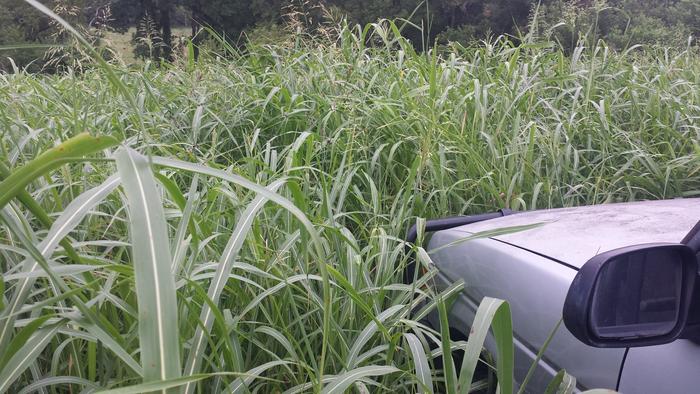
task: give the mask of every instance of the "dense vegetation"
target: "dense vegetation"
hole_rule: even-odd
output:
[[[442,350],[465,345],[450,341],[446,326],[431,328],[420,322],[425,312],[441,304],[431,285],[430,252],[414,246],[410,250],[427,269],[412,284],[403,284],[402,273],[410,257],[402,239],[407,228],[421,218],[488,211],[500,208],[527,209],[699,195],[700,191],[700,58],[695,48],[616,52],[603,45],[575,47],[570,55],[551,43],[525,42],[515,45],[503,37],[472,47],[422,53],[394,33],[396,26],[386,22],[367,28],[338,28],[333,42],[307,36],[239,51],[222,42],[221,49],[159,67],[136,70],[98,64],[78,73],[39,77],[26,73],[0,74],[0,142],[3,182],[0,191],[0,268],[3,274],[0,316],[0,392],[52,386],[65,391],[126,386],[186,376],[201,393],[221,390],[262,392],[324,390],[341,393],[350,383],[361,389],[409,392],[453,387],[457,374],[436,361]],[[461,370],[459,387],[469,390],[469,371]]]
[[[673,46],[684,46],[700,33],[700,0],[380,0],[56,0],[50,0],[43,3],[76,26],[96,44],[109,47],[110,42],[103,39],[107,31],[125,32],[131,28],[133,50],[138,57],[172,60],[172,52],[177,51],[184,36],[198,43],[205,41],[208,36],[201,27],[209,27],[238,47],[262,36],[272,35],[274,41],[291,26],[302,25],[305,31],[314,31],[325,25],[334,26],[345,18],[351,23],[368,24],[383,18],[403,18],[411,22],[403,26],[402,34],[410,40],[415,48],[422,51],[436,43],[459,42],[466,45],[485,38],[506,34],[517,40],[532,30],[552,36],[566,51],[571,51],[582,37],[589,39],[589,46],[601,37],[612,47],[623,50],[637,44]],[[28,66],[31,71],[56,72],[66,67],[75,68],[74,53],[66,53],[57,47],[47,51],[46,46],[69,43],[70,39],[57,24],[33,10],[24,0],[0,0],[0,51],[0,70],[12,70],[12,63],[4,57],[11,57],[20,68]],[[537,24],[532,23],[536,11],[539,15]],[[175,34],[173,27],[181,28]]]

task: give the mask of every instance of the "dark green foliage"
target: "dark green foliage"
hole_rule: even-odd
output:
[[[604,39],[609,46],[618,49],[624,49],[637,44],[645,45],[686,46],[690,36],[696,36],[700,31],[700,0],[668,0],[664,1],[642,0],[623,0],[601,1],[595,3],[575,2],[564,0],[551,0],[541,6],[537,18],[537,33],[547,38],[551,38],[559,42],[569,50],[574,47],[579,39],[585,39],[591,46],[597,39]]]
[[[1,0],[0,5],[0,46],[9,46],[46,43],[50,42],[50,31],[49,20],[36,11],[22,0]],[[34,64],[29,69],[36,72],[41,68],[41,64],[35,60],[43,56],[45,48],[39,48],[33,49],[25,48],[4,51],[0,52],[0,71],[11,71],[12,63],[9,58],[13,59],[16,64],[20,66]]]
[[[79,10],[72,18],[72,23],[92,28],[108,8],[111,15],[107,23],[111,29],[124,33],[129,27],[138,27],[132,43],[137,58],[171,59],[172,36],[171,27],[190,26],[195,43],[200,43],[205,37],[201,32],[203,26],[211,29],[236,46],[245,46],[251,37],[265,37],[261,30],[268,29],[278,38],[280,32],[301,30],[314,35],[320,26],[329,23],[334,26],[343,17],[351,24],[365,25],[383,19],[404,19],[410,23],[399,23],[403,35],[420,51],[435,44],[444,45],[454,41],[468,46],[490,36],[509,35],[516,41],[528,33],[539,39],[558,41],[566,50],[571,50],[583,38],[589,45],[602,38],[614,49],[624,49],[636,44],[653,45],[686,46],[690,36],[700,35],[700,0],[411,0],[97,0],[51,0],[46,4],[54,8],[60,6]],[[22,0],[0,0],[0,46],[61,42],[65,37],[57,34],[46,19],[30,9]],[[3,50],[0,60],[0,70],[11,71],[10,56],[19,67],[29,66],[30,71],[44,70],[44,49]]]

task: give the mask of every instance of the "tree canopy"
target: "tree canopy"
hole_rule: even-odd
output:
[[[682,44],[700,32],[700,0],[421,0],[116,0],[48,0],[45,4],[73,22],[89,28],[101,25],[123,32],[130,27],[138,28],[133,41],[136,53],[141,50],[141,55],[169,59],[173,27],[190,27],[193,36],[203,26],[207,26],[236,44],[241,44],[244,33],[260,26],[283,25],[290,14],[302,14],[314,24],[330,16],[345,17],[351,23],[367,24],[382,18],[405,18],[411,22],[403,32],[419,49],[422,43],[457,41],[464,43],[474,42],[489,35],[509,34],[516,37],[532,28],[567,47],[573,46],[580,37],[591,34],[604,39],[613,47],[628,47],[634,44]],[[38,13],[22,0],[0,0],[0,47],[29,43],[38,44],[61,41],[49,20]],[[9,68],[7,57],[12,57],[19,66],[40,62],[41,48],[19,50],[5,50],[0,61],[0,70]],[[138,49],[143,37],[157,43],[157,48]]]

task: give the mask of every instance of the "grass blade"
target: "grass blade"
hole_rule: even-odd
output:
[[[0,392],[6,392],[10,386],[34,361],[37,357],[51,341],[60,328],[59,324],[42,328],[36,331],[27,341],[8,361],[0,372]]]
[[[268,200],[264,195],[257,195],[242,214],[219,260],[216,273],[211,282],[207,296],[214,304],[218,303],[234,264],[237,256],[253,223],[255,216]],[[193,338],[185,369],[185,375],[191,375],[198,371],[201,360],[204,355],[205,338],[209,333],[214,320],[211,309],[204,304],[200,317],[201,325],[197,329]],[[273,192],[283,185],[286,180],[279,180],[270,185],[268,189]],[[188,394],[194,387],[189,383],[185,386],[185,390]]]
[[[313,225],[304,212],[298,208],[286,198],[270,191],[263,187],[242,177],[231,174],[225,171],[216,169],[202,165],[188,162],[161,157],[153,157],[152,160],[155,164],[172,168],[176,168],[222,179],[228,182],[232,182],[264,196],[287,210],[299,220],[309,234],[313,243],[314,248],[320,261],[324,261],[326,257],[325,251],[322,245],[321,238]],[[319,363],[319,380],[322,378],[328,343],[328,336],[332,335],[330,328],[330,320],[332,313],[332,306],[330,281],[328,272],[324,263],[319,263],[318,267],[322,277],[323,295],[323,329],[322,348]]]
[[[122,179],[128,202],[130,218],[130,237],[132,241],[134,258],[133,260],[139,318],[139,337],[144,381],[163,381],[179,377],[181,372],[180,365],[177,300],[174,279],[171,272],[171,256],[165,217],[153,173],[146,158],[129,148],[124,148],[116,153],[117,166]]]
[[[544,392],[544,394],[555,394],[562,383],[565,375],[566,373],[564,370],[560,370],[553,378],[549,383],[546,388]]]
[[[420,387],[417,391],[419,393],[433,393],[433,386],[430,366],[422,344],[415,334],[408,333],[404,335],[410,349],[416,374]]]
[[[479,306],[473,322],[465,351],[464,361],[461,369],[459,382],[460,392],[465,393],[469,392],[477,362],[482,351],[486,337],[491,326],[497,347],[497,376],[501,393],[508,394],[513,393],[513,375],[514,351],[512,325],[509,305],[505,301],[489,297],[485,297]]]
[[[67,206],[63,212],[53,224],[48,234],[38,247],[39,253],[46,259],[52,255],[60,240],[64,238],[84,219],[88,212],[98,204],[119,185],[119,176],[112,176],[100,185],[83,193]],[[16,284],[12,299],[0,317],[4,318],[0,322],[0,352],[4,352],[14,321],[16,313],[24,304],[29,293],[36,280],[34,277],[28,277],[21,280]],[[24,263],[23,272],[30,273],[40,268],[38,262],[34,258],[29,258]]]
[[[277,361],[272,361],[261,365],[250,370],[246,372],[244,377],[237,378],[226,390],[226,393],[235,394],[239,394],[247,391],[247,386],[255,379],[261,374],[267,370],[276,366],[283,365],[287,365],[292,363],[285,361],[279,360]]]
[[[536,357],[533,361],[531,366],[522,382],[518,391],[518,394],[523,394],[525,391],[528,383],[531,378],[534,374],[544,353],[557,332],[563,320],[562,317],[557,323],[553,329],[552,329],[537,353]]]
[[[547,223],[535,223],[533,224],[523,225],[499,228],[497,229],[484,231],[475,233],[466,237],[460,238],[441,246],[428,251],[429,254],[433,254],[441,250],[469,241],[477,239],[495,237],[501,235],[509,234],[528,230],[545,225]]]
[[[100,386],[94,382],[81,378],[70,376],[53,376],[35,381],[25,387],[16,394],[27,394],[41,392],[41,389],[51,386],[55,386],[65,384],[79,385],[84,387],[86,392],[91,392],[97,390]]]
[[[384,321],[390,318],[406,307],[403,305],[394,305],[381,313],[366,326],[357,337],[350,351],[346,362],[347,368],[355,368],[357,361],[357,357],[359,356],[360,352],[376,332],[380,330],[380,326],[383,328]],[[385,333],[386,329],[384,329]]]
[[[372,365],[354,369],[336,377],[322,389],[322,394],[342,394],[355,382],[363,378],[371,376],[381,376],[401,371],[399,369],[391,366],[382,366]]]
[[[162,381],[147,382],[145,383],[119,388],[99,391],[100,394],[139,394],[147,392],[160,391],[164,391],[180,387],[188,383],[199,381],[216,375],[218,374],[199,374],[185,377],[174,378]]]
[[[439,297],[437,304],[440,322],[441,342],[443,366],[445,378],[445,389],[447,394],[457,394],[458,382],[451,350],[452,347],[451,342],[447,308],[445,300]]]
[[[9,201],[20,193],[31,182],[40,176],[49,172],[68,162],[76,160],[76,159],[115,145],[120,142],[114,138],[109,136],[93,136],[87,133],[83,133],[65,141],[57,146],[48,150],[23,166],[14,170],[7,178],[0,183],[0,209],[4,207]]]

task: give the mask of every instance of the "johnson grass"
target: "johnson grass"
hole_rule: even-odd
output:
[[[304,38],[277,45],[203,51],[198,63],[184,59],[159,67],[149,64],[137,69],[101,64],[82,74],[43,76],[21,73],[0,75],[0,156],[3,162],[0,225],[3,296],[0,311],[0,392],[73,392],[123,388],[125,392],[162,391],[217,392],[468,391],[489,381],[468,382],[462,366],[436,361],[446,349],[467,348],[466,342],[443,337],[449,329],[427,326],[422,317],[443,308],[460,287],[440,295],[432,285],[435,272],[424,249],[402,242],[406,231],[416,220],[508,208],[520,210],[700,195],[700,59],[696,48],[638,48],[616,53],[601,43],[565,54],[552,44],[527,42],[516,45],[501,37],[472,47],[418,53],[386,24],[342,29],[333,41]],[[415,257],[424,268],[413,283],[403,283],[404,267]]]

